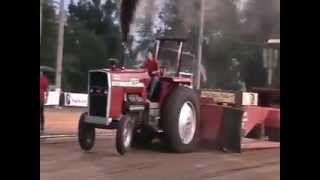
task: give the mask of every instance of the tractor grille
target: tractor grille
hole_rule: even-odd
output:
[[[108,78],[107,73],[103,72],[90,72],[89,75],[89,93],[88,91],[89,97],[89,115],[94,116],[106,117],[108,97]]]

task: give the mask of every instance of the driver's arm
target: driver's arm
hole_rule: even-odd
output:
[[[160,73],[160,70],[156,70],[151,73],[154,75],[156,75]]]
[[[160,62],[156,61],[156,70],[151,73],[154,75],[156,75],[160,73],[159,63]]]

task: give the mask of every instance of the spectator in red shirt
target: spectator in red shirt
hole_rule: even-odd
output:
[[[148,56],[146,61],[143,66],[143,68],[147,69],[148,72],[151,78],[151,82],[149,86],[149,99],[152,101],[156,100],[156,90],[159,84],[160,77],[159,76],[160,73],[159,68],[159,63],[157,59],[155,57],[154,53],[152,49],[149,49],[148,52]]]
[[[40,72],[40,132],[43,133],[44,129],[44,105],[47,101],[48,95],[48,81],[47,77],[42,73],[44,72]]]

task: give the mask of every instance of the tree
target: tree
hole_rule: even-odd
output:
[[[242,25],[242,32],[246,39],[246,40],[250,41],[261,42],[265,42],[272,33],[280,33],[280,0],[258,1],[260,0],[249,0],[247,3],[243,12],[243,19],[244,21]]]
[[[241,30],[242,42],[252,43],[257,45],[244,45],[243,48],[244,49],[240,55],[247,60],[244,65],[244,77],[248,83],[252,86],[264,86],[266,79],[266,73],[262,63],[262,44],[266,42],[271,36],[276,35],[280,35],[280,0],[258,1],[260,0],[249,0],[246,5],[242,13],[242,18],[243,22],[241,25]],[[256,74],[253,77],[252,74]]]
[[[51,67],[55,67],[56,50],[57,38],[57,24],[55,21],[55,12],[54,7],[50,5],[47,1],[43,1],[43,13],[42,32],[42,36],[40,50],[40,64],[42,65],[46,65]]]
[[[248,87],[255,86],[264,86],[265,74],[262,63],[262,44],[265,43],[269,36],[278,25],[280,21],[279,10],[276,3],[278,0],[267,1],[251,0],[246,3],[243,10],[239,10],[237,7],[237,1],[227,0],[218,0],[214,1],[207,1],[206,8],[211,10],[206,10],[205,35],[209,43],[205,43],[204,50],[204,61],[208,74],[208,82],[207,86],[213,88],[223,88],[228,87],[233,77],[227,70],[230,65],[231,59],[235,58],[239,60],[241,69],[241,78],[244,79]]]
[[[83,28],[84,24],[78,23],[80,24],[73,24],[68,27],[66,33],[66,42],[68,42],[65,47],[64,66],[64,82],[63,87],[65,91],[78,92],[85,92],[87,88],[87,80],[88,71],[92,69],[102,68],[107,66],[107,52],[105,44],[102,37],[96,34],[92,31],[90,31],[85,28]]]
[[[240,46],[237,42],[239,41],[240,32],[238,31],[239,27],[239,17],[237,11],[236,5],[233,1],[227,0],[217,0],[213,3],[206,3],[207,8],[205,21],[204,33],[208,40],[208,42],[204,43],[203,58],[204,63],[207,68],[208,76],[208,82],[207,87],[214,88],[225,88],[230,86],[231,81],[233,74],[228,71],[232,58],[236,58],[241,61],[237,56],[237,52]]]
[[[87,76],[90,69],[102,68],[108,66],[108,58],[115,57],[119,57],[120,51],[119,44],[120,46],[120,38],[119,29],[114,22],[116,17],[114,16],[116,9],[115,3],[111,0],[107,0],[105,4],[101,4],[99,0],[90,1],[86,0],[81,0],[76,4],[72,2],[69,7],[68,24],[66,28],[65,39],[63,75],[63,88],[65,91],[80,92],[85,92],[87,89]]]
[[[102,7],[103,19],[104,35],[106,46],[108,50],[109,54],[107,55],[110,57],[117,58],[117,59],[121,58],[121,49],[122,51],[121,44],[121,36],[119,24],[114,23],[119,20],[119,15],[117,7],[116,2],[115,2],[111,0],[107,0],[105,4]]]
[[[241,65],[241,76],[249,86],[263,85],[265,77],[262,61],[261,44],[265,42],[271,33],[280,33],[280,21],[278,4],[279,0],[262,1],[256,0],[249,0],[245,5],[243,10],[239,10],[237,5],[241,0],[218,0],[212,1],[206,0],[206,14],[204,30],[205,38],[203,48],[203,63],[206,68],[208,79],[207,88],[222,88],[227,87],[233,75],[227,71],[231,63],[232,58],[238,59]],[[87,75],[89,69],[103,67],[108,65],[107,58],[120,58],[122,53],[120,27],[119,23],[120,15],[120,1],[112,0],[100,1],[102,0],[80,0],[76,3],[72,2],[69,7],[68,22],[66,26],[64,56],[63,83],[64,89],[76,92],[86,91]],[[128,3],[139,2],[138,9],[147,9],[137,16],[133,23],[136,28],[129,38],[129,44],[135,48],[131,48],[132,61],[137,59],[139,52],[143,52],[152,44],[152,40],[157,36],[184,37],[188,39],[184,50],[196,55],[198,43],[199,17],[199,0],[145,0],[133,1],[129,0]],[[41,64],[55,67],[57,26],[53,7],[46,5],[43,12],[43,39],[40,50]]]

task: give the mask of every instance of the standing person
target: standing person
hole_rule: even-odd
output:
[[[151,100],[155,100],[155,91],[158,85],[159,81],[159,72],[160,74],[159,67],[159,63],[157,59],[156,60],[155,55],[152,49],[149,49],[148,51],[148,55],[146,60],[143,66],[143,68],[147,69],[150,77],[151,77],[151,82],[149,88],[149,99]]]
[[[44,125],[45,121],[44,116],[44,104],[46,103],[48,96],[48,80],[46,76],[40,70],[40,133],[43,133],[44,129]]]
[[[240,91],[245,92],[246,90],[246,86],[245,82],[241,80],[240,69],[240,65],[239,61],[235,58],[232,58],[231,65],[229,71],[231,77],[226,88],[227,90]]]

